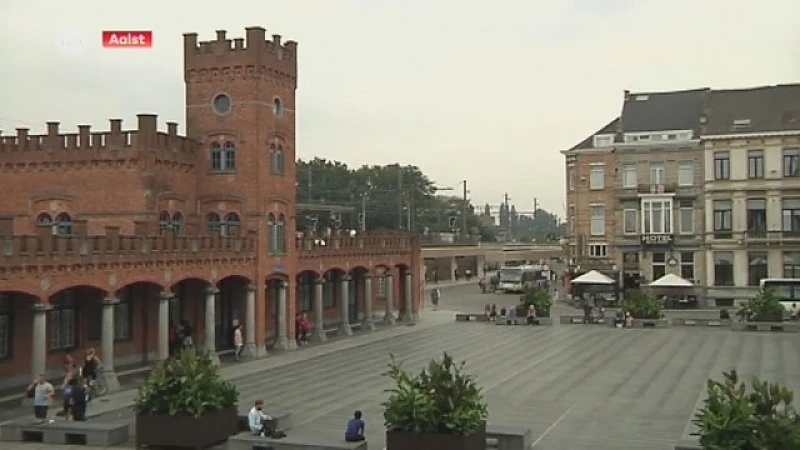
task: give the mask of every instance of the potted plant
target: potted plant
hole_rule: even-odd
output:
[[[412,375],[401,367],[392,356],[387,375],[394,381],[394,387],[388,390],[391,396],[383,403],[387,450],[418,450],[425,449],[448,450],[484,450],[486,446],[486,421],[488,414],[482,391],[474,377],[465,374],[463,362],[457,364],[446,352],[441,360],[433,360],[417,375]]]
[[[221,377],[218,366],[213,362],[207,353],[199,353],[193,349],[185,349],[179,356],[161,361],[154,369],[146,381],[140,387],[134,401],[136,446],[204,448],[226,440],[230,436],[238,432],[238,416],[237,405],[239,393],[233,385]]]
[[[787,449],[800,449],[800,417],[792,404],[793,392],[777,383],[763,382],[755,378],[749,391],[744,383],[739,381],[736,371],[723,374],[723,381],[709,380],[707,384],[707,397],[702,408],[698,410],[692,422],[699,429],[694,435],[699,437],[700,444],[703,449],[734,450]]]
[[[743,303],[737,312],[737,316],[741,319],[747,322],[782,322],[786,310],[772,289],[762,289],[755,298],[749,300]]]
[[[551,297],[548,291],[539,287],[531,287],[526,289],[520,300],[525,314],[532,304],[538,317],[550,317],[550,312],[552,305]]]
[[[657,320],[662,318],[662,304],[650,290],[631,290],[625,296],[622,306],[623,313],[630,313],[634,319],[638,319]]]

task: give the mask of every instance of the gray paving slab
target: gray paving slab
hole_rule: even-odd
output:
[[[394,335],[377,338],[325,353],[285,356],[294,360],[282,365],[263,364],[263,370],[236,379],[243,402],[262,397],[268,404],[293,411],[294,432],[309,430],[343,431],[344,423],[354,409],[364,410],[370,448],[383,449],[384,431],[380,404],[390,383],[383,375],[390,352],[415,371],[445,350],[465,361],[484,387],[490,410],[490,421],[532,427],[536,450],[668,450],[690,432],[689,419],[701,399],[706,378],[720,376],[723,371],[735,368],[746,378],[756,375],[785,383],[791,388],[800,391],[800,355],[797,335],[736,332],[730,330],[685,327],[620,330],[609,327],[552,326],[546,327],[499,327],[478,323],[459,323],[441,318],[453,312],[442,311],[438,323]],[[461,302],[480,306],[484,296],[459,287],[451,289],[463,296]],[[44,446],[23,444],[3,448],[38,449]],[[131,417],[130,411],[113,413],[109,418]]]

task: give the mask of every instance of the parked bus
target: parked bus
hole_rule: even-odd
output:
[[[541,266],[527,265],[519,266],[505,266],[500,269],[498,291],[502,293],[522,293],[528,287],[538,285],[547,281],[546,273],[544,275]]]
[[[800,303],[800,279],[786,278],[763,278],[760,283],[760,289],[771,289],[780,300],[781,302],[787,310],[791,309],[793,303],[797,302]]]

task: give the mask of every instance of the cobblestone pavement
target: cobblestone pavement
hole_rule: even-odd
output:
[[[421,325],[390,330],[363,337],[277,356],[268,361],[251,363],[258,371],[242,367],[226,369],[240,389],[243,402],[261,397],[274,407],[293,411],[294,432],[329,430],[341,434],[345,421],[355,408],[364,410],[370,449],[384,448],[381,406],[389,381],[382,375],[391,352],[415,370],[445,350],[465,361],[484,387],[490,411],[490,422],[530,426],[533,432],[536,450],[671,450],[674,443],[687,437],[690,416],[700,401],[706,378],[736,367],[745,378],[757,376],[786,383],[791,389],[800,389],[800,353],[796,350],[800,335],[735,332],[724,329],[680,328],[630,330],[572,325],[545,327],[510,327],[479,323],[455,323],[451,311],[427,312]],[[466,287],[452,287],[443,292],[449,299],[458,296],[463,304],[481,304],[485,301],[475,288],[470,295]],[[35,444],[4,445],[3,449],[40,449],[46,446]],[[131,418],[130,410],[105,414],[103,418]]]

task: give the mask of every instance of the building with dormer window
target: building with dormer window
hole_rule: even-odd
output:
[[[762,278],[800,278],[800,164],[800,83],[744,89],[712,91],[708,100],[706,118],[702,130],[705,196],[705,227],[707,296],[710,303],[720,306],[728,306],[755,295]]]

